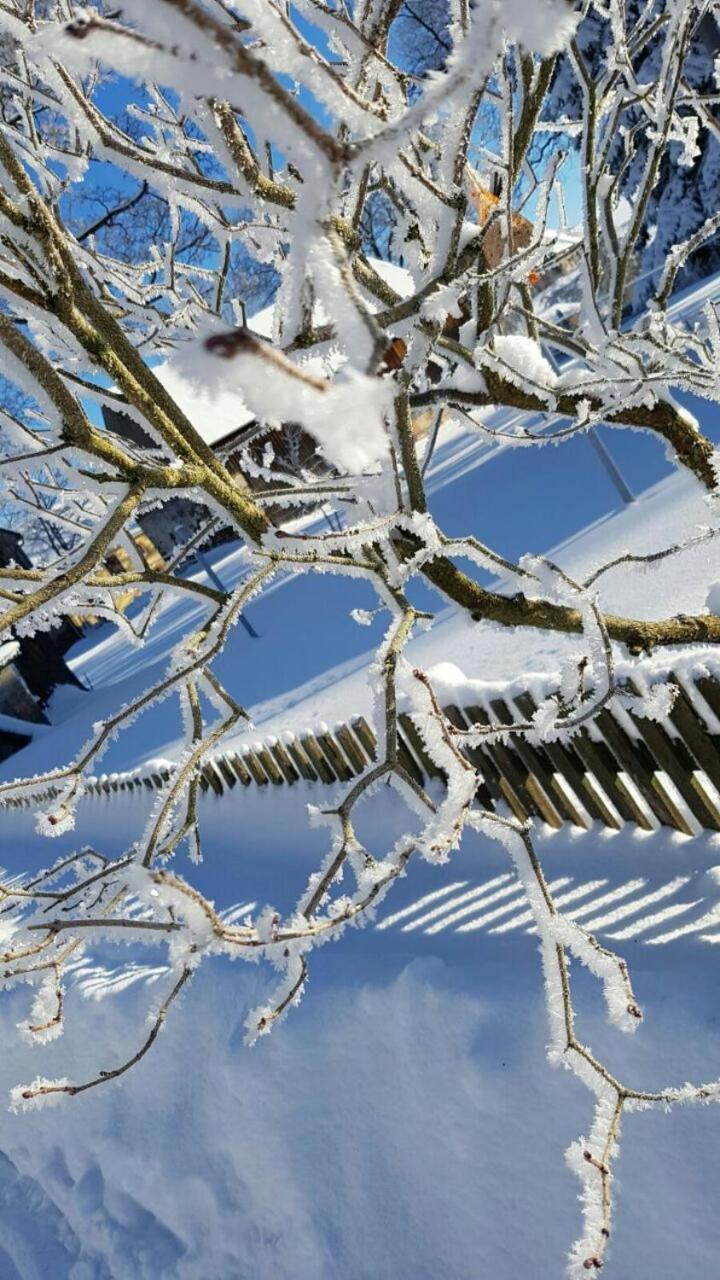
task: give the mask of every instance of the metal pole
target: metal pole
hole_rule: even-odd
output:
[[[635,500],[635,496],[625,480],[619,468],[607,447],[598,434],[595,428],[591,428],[587,433],[589,441],[598,456],[619,496],[624,504],[632,504]]]
[[[635,496],[626,481],[609,450],[598,434],[596,428],[590,428],[587,433],[589,441],[607,473],[623,504],[629,505],[635,501]],[[556,373],[560,371],[560,366],[551,348],[543,346],[543,353]]]
[[[195,554],[197,560],[210,580],[211,584],[218,590],[223,592],[227,591],[227,589],[211,565],[203,551],[198,549]],[[240,613],[239,620],[248,633],[253,638],[259,638],[259,634],[253,627],[246,617],[244,613]]]

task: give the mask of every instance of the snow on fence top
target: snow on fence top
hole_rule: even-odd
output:
[[[544,741],[530,727],[542,701],[557,690],[548,681],[505,687],[477,681],[458,681],[453,689],[452,671],[433,670],[433,683],[444,701],[443,712],[457,733],[457,743],[478,771],[478,797],[489,811],[509,812],[522,822],[534,817],[557,829],[567,822],[586,830],[594,822],[616,831],[628,822],[650,832],[664,825],[692,837],[704,829],[720,832],[720,661],[682,662],[662,680],[640,682],[638,675],[621,683],[621,690],[590,724],[563,741]],[[362,714],[330,727],[322,722],[296,732],[250,738],[211,756],[201,768],[201,790],[220,797],[237,787],[345,783],[362,774],[378,757],[376,733]],[[399,713],[399,752],[405,770],[422,786],[447,783],[446,775],[429,754],[413,713],[407,707]],[[87,793],[106,798],[118,792],[163,789],[174,774],[172,764],[159,760],[143,768],[88,779]],[[651,716],[653,688],[663,694]],[[8,799],[7,804],[28,804],[28,799]],[[508,726],[504,732],[490,726]]]

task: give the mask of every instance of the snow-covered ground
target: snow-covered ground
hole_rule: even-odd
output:
[[[548,1068],[539,956],[517,882],[501,847],[470,833],[446,868],[412,863],[372,924],[313,954],[309,990],[300,1009],[252,1051],[242,1046],[246,1011],[265,997],[274,976],[258,967],[219,962],[201,969],[152,1052],[122,1082],[38,1113],[4,1116],[0,1130],[0,1280],[436,1280],[561,1279],[566,1251],[579,1231],[578,1182],[562,1161],[564,1151],[591,1123],[591,1099],[574,1077]],[[720,1053],[716,992],[720,959],[720,849],[710,836],[644,835],[626,828],[618,834],[539,831],[539,851],[561,906],[627,957],[646,1021],[631,1040],[606,1026],[594,981],[575,973],[580,1034],[630,1083],[650,1087],[718,1078]],[[717,1274],[720,1111],[713,1106],[627,1118],[618,1167],[618,1201],[607,1271],[618,1280],[708,1280]],[[2,994],[0,1092],[35,1075],[82,1077],[119,1063],[143,1039],[146,1014],[164,993],[164,952],[108,950],[85,957],[71,978],[64,1038],[31,1052],[14,1028],[27,1014],[28,991]],[[201,798],[205,861],[192,875],[220,909],[242,912],[258,903],[289,909],[323,849],[323,833],[305,822],[305,805],[318,799],[318,787],[240,788],[220,799],[210,793]],[[53,726],[0,768],[4,779],[71,757],[92,725],[153,680],[199,613],[183,601],[164,607],[149,646],[138,653],[106,629],[92,633],[71,658],[93,691],[60,690],[52,706]],[[317,671],[297,686],[269,621],[290,581],[254,606],[263,637],[260,647],[237,629],[222,675],[248,703],[261,733],[370,712],[365,652],[336,666],[319,650]],[[555,558],[578,578],[628,549],[638,554],[669,545],[717,519],[694,484],[676,477],[556,550]],[[578,640],[472,626],[441,604],[434,626],[411,643],[417,663],[503,684],[523,671],[547,678]],[[720,580],[720,557],[711,541],[655,566],[608,573],[600,595],[606,608],[642,616],[704,609],[711,584]],[[150,799],[142,792],[83,800],[76,830],[53,843],[52,857],[88,842],[112,856],[142,832]],[[169,701],[122,736],[100,767],[120,769],[175,752],[180,722]],[[0,860],[13,874],[49,857],[27,811],[0,815]],[[406,815],[389,790],[362,815],[366,844],[385,850]],[[237,550],[215,552],[214,567],[230,583],[244,572]],[[314,622],[302,617],[301,643],[317,644]],[[322,579],[316,599],[337,585]]]
[[[264,733],[303,729],[320,720],[331,724],[342,718],[371,712],[371,695],[365,671],[373,651],[363,650],[338,666],[325,667],[322,639],[324,593],[333,609],[336,580],[324,578],[280,586],[253,608],[251,615],[264,634],[258,645],[238,629],[223,662],[223,676],[249,708],[254,723]],[[91,694],[67,688],[58,690],[52,708],[53,720],[63,725],[63,743],[68,756],[88,738],[92,723],[110,713],[161,674],[177,641],[202,615],[197,607],[182,600],[165,607],[143,649],[133,649],[122,636],[108,628],[99,635],[92,633],[70,654],[72,668],[95,687]],[[655,486],[632,505],[599,522],[550,554],[579,580],[602,564],[630,551],[641,555],[691,537],[718,519],[698,485],[686,476],[674,475]],[[451,663],[469,676],[501,684],[514,680],[518,673],[546,678],[557,672],[563,657],[577,650],[579,638],[524,630],[511,634],[496,626],[473,624],[454,608],[445,608],[441,605],[433,627],[410,642],[412,660],[427,668]],[[642,618],[664,615],[666,600],[672,600],[674,612],[700,613],[706,606],[709,586],[720,579],[718,542],[708,541],[651,566],[618,566],[598,582],[602,605],[609,611]],[[174,703],[167,702],[140,720],[109,753],[102,766],[104,771],[133,768],[157,758],[172,758],[181,730]],[[306,628],[318,626],[317,675],[296,687],[286,676],[292,669],[292,655],[287,653],[286,633],[262,625],[275,600],[290,610],[291,599],[282,600],[279,593],[297,591],[301,607],[307,590],[317,594],[306,606],[317,611],[314,619],[304,617],[297,644],[311,645]],[[0,779],[41,770],[55,744],[43,733],[25,751],[0,765]],[[225,581],[234,581],[244,570],[240,553],[220,550],[214,565]],[[251,697],[265,673],[272,694],[258,702]],[[351,591],[345,610],[347,627],[356,629],[361,644],[366,632],[347,619],[353,600]],[[667,660],[661,653],[653,662],[660,667]],[[384,623],[381,616],[375,629],[381,635]]]
[[[691,478],[676,474],[656,485],[634,504],[605,519],[548,554],[578,581],[583,581],[599,567],[629,552],[641,556],[699,535],[703,528],[717,523],[718,512]],[[474,623],[453,606],[440,612],[432,628],[412,641],[408,651],[411,661],[427,669],[452,664],[472,677],[501,685],[516,681],[519,671],[527,685],[537,676],[544,679],[557,673],[562,659],[578,649],[578,637],[524,630],[511,633],[499,626]],[[675,613],[700,613],[706,609],[710,584],[720,577],[719,543],[709,540],[684,551],[681,555],[649,565],[620,565],[598,581],[599,596],[605,612],[646,619],[665,616],[668,599]],[[371,693],[366,674],[369,653],[351,663],[330,670],[308,685],[253,708],[253,720],[269,734],[284,727],[299,730],[319,719],[330,721],[371,712]],[[649,665],[661,668],[669,659],[660,653]],[[677,651],[669,661],[678,662]]]
[[[577,1183],[563,1163],[563,1151],[590,1123],[590,1098],[572,1077],[547,1067],[539,959],[507,862],[498,846],[470,838],[448,868],[413,867],[385,905],[377,924],[315,954],[309,991],[301,1008],[252,1051],[242,1048],[244,1012],[267,990],[268,974],[254,967],[222,965],[201,972],[153,1051],[121,1084],[41,1113],[4,1117],[0,1155],[0,1274],[4,1280],[292,1280],[467,1280],[471,1277],[561,1279],[565,1250],[578,1231]],[[626,954],[647,1020],[631,1041],[605,1026],[594,984],[576,976],[581,1033],[630,1081],[656,1085],[715,1077],[720,1056],[716,996],[720,949],[701,938],[720,935],[720,894],[712,873],[720,851],[707,840],[559,835],[542,837],[541,856],[565,906]],[[620,1194],[608,1271],[622,1279],[678,1280],[716,1275],[720,1111],[713,1107],[628,1118],[618,1168]],[[79,1075],[120,1060],[141,1035],[145,1011],[162,989],[162,954],[148,950],[142,968],[119,972],[125,953],[87,960],[70,990],[66,1039],[29,1055],[11,1026],[27,1012],[23,992],[4,997],[3,1089],[34,1072]],[[320,838],[302,822],[307,793],[300,789],[246,793],[244,810],[207,797],[203,817],[208,856],[202,877],[222,904],[270,900],[282,907],[291,901]],[[77,836],[99,838],[108,853],[143,822],[136,803],[88,801]],[[3,828],[7,861],[23,860],[33,845],[28,816],[13,814]],[[714,911],[716,922],[682,934],[681,926]]]
[[[252,1051],[242,1048],[244,1015],[267,994],[273,976],[259,968],[222,963],[202,969],[153,1051],[122,1082],[41,1113],[4,1117],[0,1140],[0,1277],[4,1280],[311,1280],[467,1280],[471,1277],[560,1279],[566,1250],[579,1231],[578,1185],[562,1153],[590,1125],[591,1099],[575,1079],[548,1068],[539,958],[515,877],[500,847],[470,834],[446,868],[412,865],[373,923],[314,954],[304,1005]],[[716,1078],[720,1060],[716,997],[720,945],[720,850],[710,837],[644,836],[625,829],[616,835],[540,832],[540,851],[560,904],[628,958],[647,1021],[630,1041],[605,1025],[594,981],[576,974],[580,1032],[624,1079],[649,1087]],[[628,1117],[618,1167],[619,1198],[608,1271],[620,1280],[678,1280],[716,1275],[720,1110],[710,1107]],[[221,909],[289,908],[322,849],[323,833],[305,822],[305,806],[319,790],[305,787],[249,789],[201,800],[205,859],[196,880]],[[142,1039],[145,1015],[163,991],[164,955],[109,950],[85,958],[72,978],[65,1038],[30,1052],[13,1028],[27,1014],[27,992],[13,991],[0,1002],[5,1048],[0,1073],[3,1091],[35,1074],[80,1077],[118,1062]],[[637,504],[559,549],[557,558],[578,577],[628,548],[639,553],[688,535],[712,517],[696,487],[681,479],[660,484]],[[2,767],[3,776],[35,769],[80,744],[89,727],[153,675],[115,642],[104,639],[80,652],[77,668],[95,676],[95,692],[62,696],[54,707],[58,725]],[[447,609],[411,651],[422,664],[452,663],[474,676],[503,682],[523,670],[545,675],[557,668],[566,641],[469,626]],[[605,606],[650,618],[668,597],[679,612],[702,609],[719,564],[711,542],[655,567],[604,577]],[[369,711],[365,657],[254,708],[261,730]],[[54,842],[53,857],[87,842],[112,855],[141,832],[150,800],[142,792],[82,802],[77,831]],[[154,754],[171,755],[178,725],[169,703],[116,747],[116,768]],[[11,873],[48,858],[27,812],[3,812],[0,857]],[[368,847],[386,848],[405,815],[389,791],[363,817]],[[150,660],[159,669],[189,620],[166,610]],[[243,664],[241,631],[229,660]],[[221,568],[232,573],[232,551]]]

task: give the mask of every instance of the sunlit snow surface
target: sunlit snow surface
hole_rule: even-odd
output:
[[[563,1163],[563,1151],[590,1123],[589,1097],[570,1075],[547,1067],[538,952],[512,872],[499,847],[469,836],[449,867],[415,865],[388,898],[377,921],[316,953],[304,1005],[252,1051],[242,1047],[244,1014],[266,991],[267,974],[252,966],[220,964],[203,969],[151,1054],[125,1081],[42,1113],[5,1117],[0,1162],[0,1276],[13,1280],[52,1275],[60,1280],[259,1277],[299,1280],[513,1277],[523,1275],[559,1280],[566,1248],[579,1230],[575,1180]],[[631,1041],[606,1026],[595,984],[576,973],[579,1030],[625,1079],[651,1086],[715,1077],[720,1059],[715,992],[720,962],[720,889],[713,873],[720,851],[710,840],[544,832],[539,843],[549,877],[565,909],[627,955],[647,1021]],[[713,1107],[627,1117],[618,1167],[620,1193],[611,1260],[617,1277],[713,1276],[718,1240],[713,1208],[720,1170],[720,1112]],[[163,992],[163,953],[152,948],[141,954],[117,951],[85,961],[72,976],[66,1039],[29,1054],[12,1026],[26,1014],[25,992],[12,992],[0,1005],[5,1042],[0,1078],[4,1090],[32,1072],[77,1078],[118,1062],[143,1035],[144,1016]],[[302,810],[312,788],[244,792],[242,810],[210,797],[203,801],[207,859],[199,874],[200,886],[239,916],[255,902],[289,906],[323,835],[304,826]],[[134,798],[85,802],[76,839],[100,838],[109,853],[143,823]],[[3,856],[12,871],[33,844],[29,818],[14,814],[4,825]],[[399,816],[381,804],[364,833],[371,842],[387,838]]]
[[[445,869],[412,864],[374,922],[313,955],[308,992],[300,1009],[251,1052],[241,1047],[246,1011],[265,997],[270,978],[261,968],[221,962],[203,968],[151,1053],[124,1081],[39,1113],[5,1116],[0,1143],[0,1280],[267,1280],[429,1280],[436,1277],[560,1280],[566,1250],[579,1231],[578,1185],[562,1153],[590,1125],[590,1097],[567,1072],[553,1072],[545,1062],[546,1029],[537,946],[512,869],[500,848],[471,835]],[[617,835],[540,832],[540,853],[559,902],[569,914],[627,957],[647,1020],[631,1041],[605,1025],[596,983],[575,971],[580,1033],[629,1084],[652,1088],[720,1075],[720,1037],[716,996],[720,958],[720,848],[710,839],[624,832]],[[617,1169],[619,1193],[608,1275],[666,1280],[716,1275],[720,1234],[715,1212],[720,1173],[720,1111],[703,1107],[627,1117]],[[1,1091],[37,1074],[81,1080],[122,1061],[145,1037],[145,1018],[165,993],[164,952],[109,949],[86,957],[70,977],[65,1038],[31,1053],[14,1029],[27,1015],[29,990],[3,995]],[[301,785],[203,797],[206,862],[193,876],[218,907],[240,917],[255,904],[289,909],[320,852],[323,832],[306,827],[304,806],[319,790]],[[601,559],[667,545],[713,519],[696,488],[681,480],[660,485],[633,509],[578,538],[557,556],[577,576],[589,574]],[[468,627],[449,612],[414,642],[413,660],[430,667],[450,662],[474,678],[501,680],[556,671],[564,641]],[[54,708],[59,725],[1,768],[4,776],[35,769],[85,739],[87,727],[151,678],[116,641],[102,640],[77,660],[100,687],[81,702],[65,696]],[[606,575],[601,596],[606,607],[649,617],[665,609],[700,611],[717,576],[717,552],[705,545],[656,569]],[[274,731],[273,719],[296,728],[369,709],[364,659],[360,657],[256,708],[261,732]],[[54,843],[52,857],[88,841],[112,855],[143,829],[147,796],[127,794],[82,802],[77,832]],[[26,813],[2,813],[0,860],[12,874],[47,859]],[[177,726],[170,704],[162,704],[153,739],[143,726],[117,747],[114,767],[128,767],[151,754],[172,755]],[[362,820],[368,847],[386,848],[405,816],[389,791]],[[150,657],[160,671],[189,618],[176,608],[162,617]],[[239,629],[229,657],[243,678],[244,640]]]
[[[251,708],[253,720],[265,732],[304,729],[318,719],[328,722],[370,712],[371,698],[365,670],[370,657],[362,649],[374,638],[348,618],[352,605],[360,603],[356,586],[328,577],[293,581],[276,587],[251,608],[251,616],[262,637],[255,643],[238,627],[223,658],[221,675],[237,698]],[[63,720],[66,747],[85,742],[92,722],[109,713],[164,671],[173,647],[202,615],[196,606],[181,599],[164,608],[144,648],[133,650],[122,636],[108,629],[88,636],[70,655],[74,670],[97,687],[93,698],[60,689],[55,718]],[[702,528],[717,524],[717,510],[710,507],[699,485],[681,474],[657,484],[632,506],[594,526],[551,553],[578,580],[590,575],[600,564],[626,553],[644,554],[692,537]],[[501,683],[514,680],[518,674],[546,676],[557,672],[564,657],[578,651],[578,638],[524,630],[512,634],[491,625],[478,626],[434,596],[431,602],[438,612],[432,629],[414,639],[408,651],[413,662],[426,668],[452,661],[470,677]],[[598,580],[599,599],[607,611],[645,618],[665,616],[670,601],[671,612],[700,613],[707,607],[708,587],[718,576],[720,537],[652,566],[621,566]],[[165,703],[127,734],[120,750],[112,750],[103,770],[133,767],[157,756],[171,757],[181,728],[172,703]],[[19,757],[0,765],[0,777],[14,776],[20,764],[29,773],[41,769],[49,748],[40,740]],[[243,572],[240,553],[220,548],[215,554],[216,569],[229,584]],[[343,625],[355,641],[356,655],[332,667],[332,653]],[[303,682],[296,677],[303,660],[315,674]],[[292,646],[287,643],[287,617],[296,621]],[[378,618],[378,637],[387,623],[384,614]],[[258,700],[258,686],[273,691]],[[348,597],[342,618],[335,610]]]

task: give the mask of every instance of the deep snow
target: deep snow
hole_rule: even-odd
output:
[[[517,894],[486,902],[509,867],[499,847],[470,837],[446,869],[417,864],[387,901],[376,926],[353,931],[313,956],[310,987],[301,1008],[252,1051],[242,1047],[244,1013],[266,990],[270,975],[253,966],[221,964],[202,970],[153,1052],[122,1084],[40,1113],[4,1117],[0,1169],[0,1276],[28,1280],[51,1275],[58,1280],[340,1280],[387,1280],[533,1277],[559,1280],[565,1250],[578,1231],[577,1184],[563,1162],[563,1150],[589,1125],[590,1099],[576,1080],[544,1062],[546,1033],[536,941],[521,928],[489,932],[521,916]],[[605,1027],[595,984],[576,974],[581,1033],[632,1081],[658,1085],[714,1077],[720,1048],[715,997],[720,948],[701,941],[697,931],[654,946],[648,940],[700,919],[720,898],[711,868],[720,856],[710,840],[545,835],[540,843],[550,879],[566,878],[586,921],[626,909],[623,918],[597,930],[603,939],[634,924],[637,935],[622,942],[647,1019],[632,1041]],[[712,1107],[628,1117],[621,1148],[616,1229],[610,1261],[616,1276],[667,1280],[716,1274],[717,1232],[713,1209],[719,1174],[720,1111]],[[242,811],[209,797],[202,803],[208,858],[199,879],[218,902],[291,901],[320,836],[301,821],[306,794],[299,789],[245,793]],[[122,948],[74,977],[66,1039],[28,1056],[11,1027],[26,1011],[23,991],[2,998],[5,1044],[0,1080],[4,1089],[32,1071],[77,1076],[116,1061],[141,1037],[145,1009],[160,992],[162,952],[147,950],[152,986],[140,981],[113,996],[114,969],[129,959]],[[99,833],[108,852],[143,819],[135,804],[127,799],[85,802],[78,837]],[[12,814],[3,828],[7,862],[24,859],[34,843],[28,815]],[[386,807],[376,816],[375,839],[385,839],[395,816]],[[684,907],[664,924],[642,924],[662,909]],[[648,897],[687,875],[689,882],[644,906]],[[81,990],[109,992],[104,1000],[84,1002]]]

